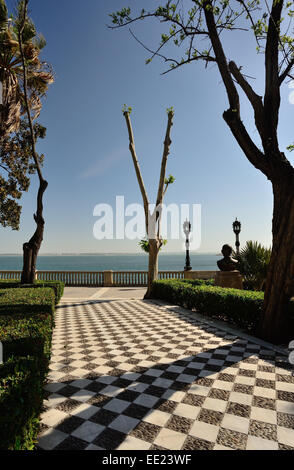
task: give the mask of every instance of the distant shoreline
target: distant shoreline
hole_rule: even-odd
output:
[[[110,252],[108,253],[41,253],[37,256],[94,256],[118,256],[116,255],[124,256],[137,255],[146,256],[146,253],[136,252]],[[200,255],[221,256],[220,254],[213,252],[190,252],[195,256]],[[184,251],[179,252],[170,252],[160,253],[160,256],[177,255],[183,255]],[[24,253],[0,253],[0,256],[22,256]]]
[[[107,270],[120,271],[144,271],[148,270],[148,255],[142,252],[129,254],[107,253],[100,254],[96,253],[90,254],[76,254],[72,255],[68,253],[64,254],[43,254],[38,256],[37,265],[37,269],[42,271],[103,271]],[[186,255],[184,251],[180,253],[162,253],[159,257],[159,270],[180,271],[184,269]],[[196,253],[190,252],[191,267],[196,270],[215,270],[217,262],[220,257],[216,254],[210,254]],[[21,270],[23,265],[23,258],[22,254],[0,254],[0,270]]]

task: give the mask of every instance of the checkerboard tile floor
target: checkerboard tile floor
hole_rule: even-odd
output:
[[[37,448],[41,450],[88,450],[111,449],[132,450],[263,449],[294,449],[294,375],[286,357],[196,318],[194,314],[179,307],[166,306],[141,300],[62,303],[57,310],[49,377],[46,388],[48,396],[44,403]]]

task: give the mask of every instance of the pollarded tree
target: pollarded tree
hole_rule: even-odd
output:
[[[282,0],[263,1],[255,0],[180,0],[170,1],[152,11],[142,10],[138,15],[132,16],[130,8],[124,8],[120,11],[112,14],[113,28],[118,28],[140,20],[155,18],[168,27],[163,33],[159,47],[155,50],[146,62],[150,62],[156,55],[161,57],[174,69],[191,62],[202,60],[206,65],[211,62],[217,65],[228,99],[228,109],[224,111],[223,117],[240,147],[251,164],[265,175],[272,185],[274,200],[272,231],[272,253],[267,278],[264,305],[260,326],[260,333],[264,339],[275,342],[283,341],[288,338],[289,332],[287,328],[287,309],[290,297],[294,295],[294,169],[280,148],[277,132],[280,108],[280,87],[291,74],[294,63],[294,39],[289,33],[294,12],[292,1],[286,3]],[[228,59],[224,46],[224,33],[230,34],[232,41],[236,30],[251,28],[257,44],[257,51],[264,54],[264,89],[262,96],[256,92],[242,71],[242,65]],[[260,143],[254,141],[241,119],[239,89],[245,94],[253,110],[255,126],[260,138]],[[163,53],[166,44],[173,44],[184,50],[179,59],[166,57]]]
[[[156,202],[154,210],[152,211],[143,179],[138,160],[135,148],[135,144],[131,121],[130,117],[131,109],[124,106],[123,111],[127,126],[129,138],[129,148],[132,158],[140,191],[142,196],[145,216],[145,224],[147,240],[142,240],[140,244],[144,251],[148,252],[149,259],[148,268],[148,286],[147,291],[144,297],[146,299],[151,297],[152,282],[157,279],[158,273],[158,255],[161,248],[166,242],[161,235],[161,225],[162,205],[168,186],[174,182],[175,178],[171,175],[166,179],[166,167],[171,143],[170,134],[173,123],[174,112],[172,108],[167,109],[168,119],[163,152]]]
[[[2,144],[0,148],[0,224],[4,227],[10,226],[14,230],[18,230],[20,221],[21,207],[18,201],[24,191],[28,191],[30,183],[30,175],[36,172],[35,164],[31,160],[31,133],[27,122],[22,118],[18,130],[8,137],[6,137],[2,140]],[[45,137],[46,128],[35,122],[34,129],[36,139]],[[37,155],[41,165],[43,160],[43,155]]]

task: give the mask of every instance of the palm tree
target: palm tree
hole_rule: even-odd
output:
[[[9,18],[5,0],[0,0],[0,80],[2,84],[2,104],[0,104],[0,144],[9,135],[16,132],[20,128],[21,115],[26,115],[30,129],[31,157],[40,182],[37,197],[37,208],[34,218],[36,225],[36,230],[28,242],[23,244],[23,266],[21,283],[33,283],[35,278],[37,256],[42,243],[45,223],[43,216],[43,196],[48,184],[42,174],[40,158],[36,151],[36,135],[33,122],[39,115],[42,106],[41,99],[45,94],[49,86],[54,80],[52,71],[49,65],[40,59],[40,53],[46,44],[45,38],[37,34],[35,25],[28,15],[28,6],[29,0],[19,0],[16,9],[16,15]]]
[[[12,15],[9,19],[5,0],[0,0],[0,81],[2,84],[2,104],[0,104],[0,140],[19,129],[21,116],[26,113],[26,109],[24,97],[23,67],[18,35],[23,15],[23,11],[25,2],[22,0],[18,3],[15,19]],[[46,44],[46,42],[42,35],[37,34],[36,29],[32,20],[28,18],[25,24],[22,36],[23,46],[23,51],[27,72],[27,82],[28,102],[32,115],[33,120],[39,116],[42,105],[41,99],[45,94],[49,86],[54,80],[52,71],[49,65],[40,59],[40,53]]]
[[[239,260],[239,268],[238,268],[245,279],[245,282],[248,288],[251,289],[260,291],[265,289],[265,284],[271,253],[271,248],[267,248],[263,246],[256,241],[247,241],[245,247],[241,250],[239,255],[235,254],[235,258]]]

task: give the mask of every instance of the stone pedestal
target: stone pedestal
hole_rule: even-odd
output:
[[[113,271],[111,270],[109,271],[104,271],[103,278],[103,286],[106,287],[112,287],[113,285]]]
[[[190,279],[194,280],[195,279],[210,279],[215,278],[217,271],[195,271],[191,270],[193,271],[184,271],[184,279]]]
[[[236,271],[220,271],[216,273],[215,278],[215,286],[224,287],[228,288],[243,289],[243,280],[242,276],[239,271],[235,270]]]

